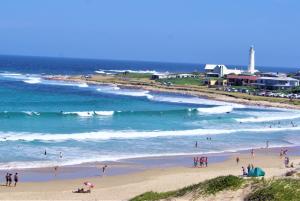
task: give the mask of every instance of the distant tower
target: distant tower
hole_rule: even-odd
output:
[[[255,72],[255,51],[253,46],[251,46],[249,52],[249,59],[248,72],[252,74],[256,73]]]

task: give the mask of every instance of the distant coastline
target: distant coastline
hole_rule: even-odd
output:
[[[231,93],[223,91],[219,91],[213,88],[209,88],[206,86],[184,85],[175,85],[169,86],[163,85],[152,80],[146,79],[132,79],[122,78],[110,75],[100,75],[94,74],[87,78],[82,75],[66,76],[59,75],[55,76],[48,76],[44,79],[63,81],[91,84],[97,85],[106,84],[115,85],[119,87],[140,89],[152,91],[157,92],[161,92],[174,93],[202,97],[214,100],[247,105],[267,107],[281,108],[290,109],[300,109],[300,105],[296,104],[300,101],[295,100],[291,100],[287,98],[282,98],[260,97],[247,94],[235,93]]]

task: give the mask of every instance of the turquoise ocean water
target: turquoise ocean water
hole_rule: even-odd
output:
[[[51,81],[43,79],[44,75],[71,74],[88,74],[96,70],[127,69],[133,64],[132,70],[140,70],[173,71],[175,67],[168,69],[166,64],[157,64],[145,63],[143,68],[138,69],[139,63],[125,63],[123,67],[120,62],[97,63],[79,63],[72,60],[66,61],[61,61],[38,58],[28,58],[0,57],[0,65],[0,123],[0,169],[14,168],[43,167],[57,165],[79,164],[85,162],[115,160],[127,158],[149,156],[174,155],[197,153],[217,153],[263,147],[268,139],[270,146],[287,146],[300,145],[300,112],[293,110],[247,106],[216,101],[195,97],[122,88],[112,85],[89,85],[82,83],[77,84],[59,81]],[[198,66],[188,65],[187,71]],[[198,148],[193,147],[198,140]],[[46,149],[48,155],[43,155]],[[212,137],[211,141],[205,137]],[[60,158],[60,151],[64,156]]]

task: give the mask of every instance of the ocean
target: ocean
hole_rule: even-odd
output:
[[[40,57],[0,56],[0,169],[17,168],[44,167],[59,165],[72,165],[86,162],[107,161],[116,161],[121,159],[151,156],[156,156],[213,153],[218,153],[264,147],[268,140],[271,147],[300,145],[300,112],[295,110],[272,108],[256,107],[210,100],[204,98],[174,94],[153,92],[142,90],[121,88],[114,85],[92,85],[59,81],[44,80],[41,76],[50,75],[58,75],[91,74],[97,71],[115,72],[125,70],[130,70],[134,72],[179,72],[200,71],[204,69],[202,64],[189,64],[146,62],[79,59],[46,58]],[[258,69],[264,71],[294,72],[299,69],[263,67]],[[206,140],[209,136],[213,140]],[[193,146],[198,142],[198,147]]]

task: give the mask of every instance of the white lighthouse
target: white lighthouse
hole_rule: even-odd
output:
[[[249,62],[248,69],[248,73],[254,74],[256,72],[255,67],[255,51],[253,46],[251,46],[249,52]]]

